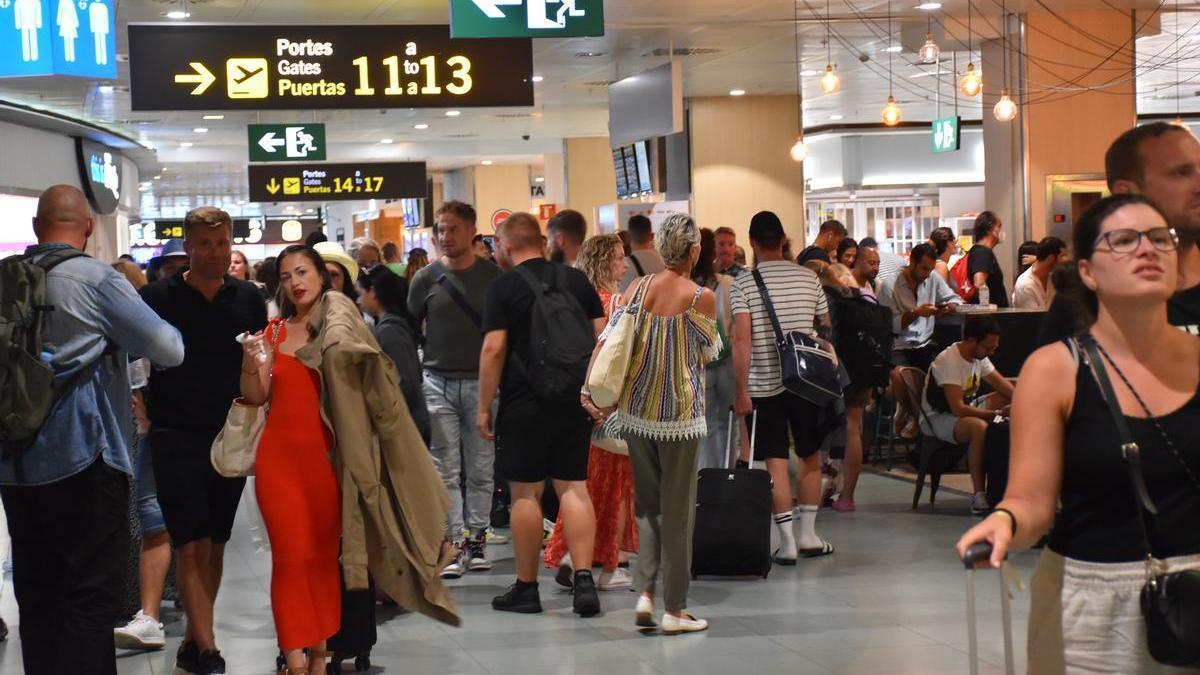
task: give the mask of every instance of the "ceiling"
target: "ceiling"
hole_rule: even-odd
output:
[[[131,112],[129,103],[127,63],[119,63],[119,81],[108,83],[66,78],[0,79],[0,99],[100,122],[155,149],[160,166],[145,197],[146,212],[176,212],[201,202],[233,204],[245,198],[246,124],[258,122],[326,122],[330,161],[420,159],[439,171],[490,160],[541,165],[543,154],[560,151],[563,137],[607,135],[607,83],[666,62],[672,49],[683,63],[686,96],[727,96],[733,88],[756,94],[794,94],[797,80],[797,41],[799,45],[806,128],[836,123],[875,123],[886,94],[889,55],[896,96],[908,121],[933,119],[938,89],[945,101],[954,93],[952,70],[972,60],[985,72],[993,66],[965,48],[967,0],[946,0],[937,12],[917,10],[918,0],[895,0],[889,41],[888,0],[832,1],[827,25],[825,1],[817,0],[654,0],[605,0],[606,35],[599,38],[534,40],[534,70],[544,80],[536,85],[533,108],[469,108],[451,119],[440,109],[266,112],[225,112],[222,120],[202,120],[202,112]],[[1005,4],[1010,12],[1052,3],[1053,10],[1135,8],[1150,14],[1162,4],[1161,32],[1137,40],[1139,113],[1167,113],[1200,111],[1200,0],[1169,2],[1114,0],[1027,0]],[[449,0],[187,0],[190,22],[338,24],[447,23]],[[118,23],[167,21],[165,12],[179,8],[180,0],[118,0]],[[974,49],[980,37],[998,37],[1002,0],[972,0]],[[939,78],[915,56],[929,25],[943,48]],[[827,61],[827,48],[842,78],[841,91],[823,96],[818,81]],[[970,120],[981,117],[979,100],[960,102],[959,114]],[[125,30],[118,30],[118,55],[126,53]],[[886,46],[899,43],[904,51],[888,55]],[[1174,96],[1178,79],[1182,96]]]

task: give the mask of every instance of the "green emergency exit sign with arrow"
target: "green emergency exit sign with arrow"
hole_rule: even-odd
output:
[[[603,0],[450,0],[451,38],[474,38],[539,37],[555,38],[562,37],[591,37],[604,35]]]
[[[319,123],[290,125],[278,124],[248,124],[248,136],[249,158],[250,162],[276,162],[306,160],[323,161],[326,157],[326,144],[325,125]]]

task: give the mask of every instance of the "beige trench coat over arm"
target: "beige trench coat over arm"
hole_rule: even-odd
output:
[[[348,590],[367,589],[369,572],[379,587],[402,606],[455,626],[459,624],[458,612],[439,575],[438,562],[450,500],[429,453],[411,417],[399,390],[399,377],[392,361],[383,354],[353,302],[337,291],[326,292],[309,318],[310,343],[296,352],[302,362],[322,374],[322,406],[336,437],[333,459],[342,491],[342,565]]]

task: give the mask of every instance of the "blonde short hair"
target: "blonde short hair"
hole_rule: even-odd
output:
[[[683,265],[690,262],[691,248],[700,244],[700,232],[694,220],[686,214],[672,214],[657,229],[654,240],[656,248],[667,268],[677,270]]]

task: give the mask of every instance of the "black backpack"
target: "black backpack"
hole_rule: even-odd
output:
[[[54,373],[49,363],[43,360],[43,326],[46,315],[55,309],[47,300],[46,280],[50,270],[62,263],[87,254],[73,248],[63,248],[47,253],[35,262],[28,256],[12,256],[0,261],[0,441],[6,457],[14,450],[31,444],[63,391],[75,383],[70,381],[60,389],[54,388]],[[87,367],[81,373],[91,372]]]
[[[858,293],[847,295],[834,293],[830,296],[836,303],[835,348],[854,385],[864,387],[881,387],[887,385],[892,364],[893,340],[893,316],[891,310]]]
[[[577,402],[585,380],[587,368],[596,343],[593,326],[579,302],[569,291],[566,265],[554,264],[554,284],[545,284],[527,269],[517,265],[515,270],[534,292],[535,298],[532,309],[530,333],[531,360],[523,364],[527,378],[538,399],[556,402]]]

